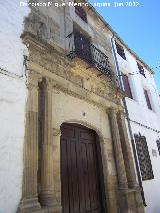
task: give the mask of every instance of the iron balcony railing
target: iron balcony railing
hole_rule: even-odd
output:
[[[67,38],[67,48],[69,51],[69,52],[68,56],[71,58],[79,57],[80,58],[90,64],[90,65],[95,67],[103,73],[111,77],[112,76],[112,72],[109,64],[109,60],[107,56],[96,47],[92,44],[90,42],[86,37],[79,33],[75,32],[76,33],[71,33]]]

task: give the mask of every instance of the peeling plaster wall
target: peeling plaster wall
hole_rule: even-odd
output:
[[[9,1],[11,0],[7,0],[3,1],[0,1],[0,31],[0,68],[10,72],[18,74],[18,75],[22,75],[23,69],[23,58],[24,50],[25,46],[22,43],[20,36],[22,34],[23,30],[23,24],[24,18],[29,12],[29,8],[27,7],[20,7],[20,2],[19,0]],[[26,0],[22,2],[27,2],[27,0]]]
[[[0,1],[0,61],[0,213],[15,213],[21,197],[22,178],[23,168],[23,149],[24,135],[25,113],[25,105],[27,92],[25,84],[25,79],[18,77],[24,74],[23,60],[23,56],[25,47],[22,43],[20,36],[23,31],[23,22],[24,18],[29,12],[28,7],[19,7],[20,1],[18,0],[11,1],[9,0],[4,1]]]
[[[0,213],[15,213],[21,197],[22,178],[23,168],[23,148],[24,134],[25,112],[25,108],[26,98],[27,92],[24,79],[6,75],[8,73],[0,73]]]

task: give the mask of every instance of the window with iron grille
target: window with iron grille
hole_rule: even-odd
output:
[[[135,139],[136,147],[139,163],[142,179],[143,180],[145,181],[146,180],[154,179],[153,170],[152,171],[152,166],[149,153],[147,143],[145,136],[142,136],[140,133],[139,135],[135,135]]]
[[[128,76],[122,73],[122,78],[123,82],[124,90],[127,96],[128,97],[132,99],[133,99],[132,93],[131,90],[129,81]]]
[[[159,153],[160,156],[160,139],[158,140],[157,141],[157,145]]]
[[[116,46],[117,52],[122,58],[126,60],[126,58],[124,50],[122,46],[116,42]]]
[[[145,77],[146,77],[145,74],[145,72],[143,66],[141,66],[137,61],[138,70],[139,68],[139,73]]]
[[[148,109],[152,110],[152,108],[151,103],[149,98],[148,91],[144,89],[144,93],[146,101],[148,108]]]

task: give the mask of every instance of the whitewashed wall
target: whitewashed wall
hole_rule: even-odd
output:
[[[12,0],[1,0],[0,3],[0,72],[0,213],[15,213],[21,197],[22,178],[23,166],[23,148],[24,136],[25,110],[26,92],[25,79],[17,77],[13,74],[9,74],[9,72],[21,76],[24,74],[23,59],[24,49],[25,47],[22,43],[20,36],[23,30],[23,23],[24,17],[29,13],[29,9],[26,7],[20,7],[19,5],[20,1],[18,0],[10,1]]]
[[[25,107],[26,98],[27,92],[25,82],[25,80],[8,74],[9,73],[0,73],[0,213],[15,213],[21,197],[22,178],[23,168],[23,143],[24,139]]]
[[[19,75],[22,75],[23,69],[23,58],[24,46],[21,41],[20,36],[22,34],[23,30],[23,22],[24,18],[29,12],[29,8],[27,7],[20,7],[20,0],[0,0],[0,52],[0,68],[1,68],[10,72],[15,73]],[[27,0],[22,1],[27,3]]]
[[[145,181],[142,182],[144,193],[145,198],[147,206],[146,208],[145,206],[145,212],[148,213],[159,213],[160,211],[160,204],[159,199],[160,187],[159,189],[160,183],[160,155],[159,157],[156,141],[157,139],[159,134],[153,131],[140,126],[131,122],[131,125],[133,133],[139,133],[139,132],[146,137],[146,139],[151,160],[154,177],[154,179]],[[152,149],[156,150],[157,152],[157,157],[152,155]]]
[[[160,101],[157,88],[155,83],[153,74],[144,67],[145,71],[146,78],[140,74],[138,69],[135,57],[124,47],[126,57],[126,61],[117,54],[116,54],[118,60],[120,71],[128,75],[131,89],[133,97],[134,99],[126,98],[127,107],[129,112],[129,116],[131,120],[131,126],[133,134],[138,134],[139,132],[146,137],[148,147],[151,161],[154,175],[154,179],[145,181],[142,182],[146,201],[147,205],[148,206],[144,208],[146,213],[160,213],[160,204],[159,200],[160,188],[160,158],[157,147],[156,140],[160,137],[160,133],[153,130],[157,130],[160,131]],[[151,104],[153,110],[148,109],[143,89],[147,89],[149,92],[149,96]],[[156,150],[157,154],[157,157],[152,155],[152,150]],[[146,126],[153,129],[148,129],[143,126]],[[143,125],[142,126],[136,123],[137,122]],[[128,73],[133,73],[131,74]]]

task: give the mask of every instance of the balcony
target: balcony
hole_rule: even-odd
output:
[[[86,62],[92,67],[94,67],[98,69],[101,73],[106,75],[110,77],[112,77],[112,72],[109,64],[109,60],[107,56],[91,43],[88,38],[87,38],[82,34],[79,32],[75,31],[75,32],[70,34],[67,38],[67,42],[68,46],[67,48],[69,51],[68,55],[67,56],[73,59],[73,58],[77,57],[80,58]]]

